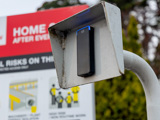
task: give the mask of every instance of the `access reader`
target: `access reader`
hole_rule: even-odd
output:
[[[94,28],[90,26],[87,26],[78,30],[77,31],[77,75],[83,77],[87,77],[93,75],[95,72],[95,66],[94,49]]]

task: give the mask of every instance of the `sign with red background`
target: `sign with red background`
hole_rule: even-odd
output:
[[[48,32],[48,28],[52,23],[52,25],[65,19],[89,7],[86,5],[79,5],[81,6],[76,6],[61,8],[51,10],[41,11],[33,13],[20,15],[10,16],[7,17],[6,22],[6,44],[1,46],[0,47],[0,57],[18,56],[21,55],[35,54],[40,53],[51,52],[50,40],[49,39]]]

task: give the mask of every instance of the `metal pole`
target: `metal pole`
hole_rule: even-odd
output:
[[[139,78],[144,89],[145,94],[146,98],[147,116],[148,120],[160,120],[160,85],[156,76],[154,72],[147,62],[143,59],[137,55],[135,54],[124,50],[123,52],[124,56],[124,63],[125,69],[127,69],[133,71]]]

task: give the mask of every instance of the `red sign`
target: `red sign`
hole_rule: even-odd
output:
[[[0,57],[16,56],[21,55],[34,54],[38,53],[51,52],[50,39],[49,41],[48,28],[49,26],[61,21],[85,9],[89,7],[86,5],[79,5],[81,6],[77,6],[61,8],[51,10],[41,11],[35,13],[19,15],[12,16],[8,16],[6,19],[6,44],[1,46],[0,47]]]

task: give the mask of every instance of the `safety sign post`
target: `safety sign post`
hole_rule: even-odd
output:
[[[123,52],[124,54],[124,62],[125,68],[132,71],[139,77],[140,81],[141,82],[144,89],[145,94],[146,98],[147,106],[147,114],[148,120],[159,120],[160,116],[160,85],[156,76],[154,72],[147,62],[135,54],[124,50]]]

